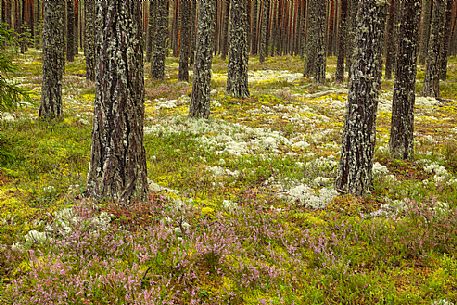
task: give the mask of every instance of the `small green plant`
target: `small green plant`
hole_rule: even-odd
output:
[[[27,100],[29,99],[27,91],[21,88],[9,78],[9,74],[16,71],[16,65],[12,61],[12,56],[14,52],[9,47],[15,43],[15,41],[12,30],[8,28],[5,24],[0,24],[0,94],[0,111],[4,111],[16,107],[19,102],[21,97]]]

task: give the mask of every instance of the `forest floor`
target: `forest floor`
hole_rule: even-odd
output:
[[[393,81],[384,81],[378,116],[373,192],[362,198],[338,195],[333,188],[339,155],[347,89],[332,82],[336,59],[328,58],[328,86],[317,86],[302,76],[303,63],[299,57],[273,57],[261,66],[254,57],[250,63],[250,99],[240,100],[225,96],[226,64],[216,56],[213,67],[211,120],[192,120],[187,117],[191,84],[177,81],[177,59],[167,58],[167,81],[155,82],[148,78],[149,64],[145,67],[146,108],[145,143],[151,194],[149,202],[135,205],[127,209],[108,203],[96,205],[82,197],[90,158],[91,120],[95,93],[94,84],[86,81],[82,54],[66,68],[64,83],[64,119],[60,122],[40,122],[37,118],[41,81],[41,53],[33,50],[16,59],[21,68],[16,80],[32,91],[32,103],[23,105],[15,112],[2,115],[0,121],[0,300],[2,304],[441,304],[457,303],[457,58],[450,59],[448,80],[442,83],[443,102],[418,96],[416,106],[415,161],[392,160],[388,152],[388,143]],[[420,93],[424,72],[420,66],[418,87]]]

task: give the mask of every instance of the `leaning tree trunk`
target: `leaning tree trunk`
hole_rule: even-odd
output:
[[[228,71],[227,88],[227,93],[233,97],[242,98],[249,97],[248,82],[248,51],[247,26],[247,15],[246,8],[247,10],[246,0],[231,0],[230,18],[229,57]]]
[[[190,4],[191,4],[189,0],[180,0],[181,2],[180,10],[181,20],[181,35],[180,52],[178,72],[178,79],[181,81],[189,81],[189,65],[190,43]]]
[[[438,98],[440,95],[440,86],[439,88],[441,64],[440,66],[441,48],[444,33],[446,2],[446,0],[433,0],[432,16],[432,20],[429,45],[426,62],[426,71],[423,91],[423,95]]]
[[[66,43],[67,41],[66,48],[66,59],[69,63],[74,61],[75,53],[75,16],[74,11],[73,0],[67,0],[67,28]]]
[[[41,101],[39,112],[39,117],[47,119],[57,118],[62,116],[62,81],[64,69],[64,28],[65,0],[57,0],[55,1],[45,1],[43,4],[44,21],[43,28],[43,75]]]
[[[96,52],[98,60],[97,70],[96,95],[94,111],[91,158],[88,180],[87,191],[88,195],[98,200],[106,199],[113,200],[126,205],[133,201],[146,199],[148,190],[145,151],[143,146],[144,98],[142,27],[141,19],[141,2],[136,0],[115,0],[111,1],[96,1],[97,23],[100,27],[96,34]]]
[[[95,0],[85,0],[84,6],[85,12],[85,34],[84,36],[85,40],[84,45],[84,49],[86,60],[86,78],[91,81],[95,81],[95,17],[96,19],[95,10]]]
[[[341,0],[341,10],[339,23],[338,34],[338,47],[337,66],[336,70],[335,79],[337,83],[342,83],[344,80],[344,60],[346,49],[346,44],[347,22],[347,18],[348,0]]]
[[[260,42],[259,59],[260,63],[264,63],[267,55],[268,55],[268,47],[267,42],[268,30],[269,14],[268,14],[270,6],[270,0],[263,0],[262,5],[261,17],[260,34]]]
[[[417,64],[418,42],[420,17],[421,11],[421,0],[400,0],[401,8],[399,11],[401,15],[399,38],[398,56],[395,77],[390,140],[390,150],[392,157],[402,159],[409,159],[413,157],[414,149],[413,144],[415,91]]]
[[[216,0],[198,0],[199,3],[198,8],[198,28],[196,38],[196,48],[193,75],[193,83],[190,108],[190,116],[197,118],[208,118],[210,114],[210,93],[211,71],[213,51],[214,43],[213,44],[215,26]]]
[[[385,23],[386,9],[386,0],[362,0],[359,4],[357,18],[356,49],[354,53],[354,63],[352,67],[352,72],[344,130],[342,151],[338,175],[335,186],[338,191],[357,195],[361,195],[372,189],[372,175],[373,157],[376,135],[376,117],[379,93],[381,82],[381,71],[383,36]]]
[[[326,15],[327,17],[326,1],[318,0],[310,0],[309,5],[308,20],[307,43],[306,62],[304,75],[307,77],[314,77],[315,82],[324,84],[326,75],[326,43],[325,39],[326,31]]]
[[[151,71],[152,78],[157,79],[164,79],[165,75],[165,61],[167,48],[168,26],[168,0],[157,0],[156,13],[156,20],[154,36],[154,42],[152,58]]]

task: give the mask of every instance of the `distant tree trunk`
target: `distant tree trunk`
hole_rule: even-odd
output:
[[[67,0],[67,32],[66,39],[67,43],[66,48],[66,58],[68,62],[73,62],[75,53],[74,51],[75,49],[75,33],[74,29],[75,23],[75,16],[74,11],[73,0]]]
[[[451,34],[452,30],[451,31],[451,26],[452,10],[453,0],[446,0],[445,26],[444,27],[445,30],[443,34],[443,39],[441,44],[440,67],[440,79],[444,81],[447,75],[447,70],[449,51],[449,46]]]
[[[179,27],[180,6],[180,0],[175,0],[174,3],[173,13],[172,32],[172,43],[173,57],[177,57],[179,52],[179,46],[180,36]]]
[[[258,10],[258,0],[252,0],[253,9],[252,18],[252,22],[251,33],[252,31],[251,38],[251,54],[253,55],[257,55],[257,45],[258,41],[257,34],[258,24],[257,20]]]
[[[157,19],[156,21],[157,0],[150,0],[149,5],[149,9],[148,30],[147,36],[146,55],[146,60],[147,62],[151,62],[152,58],[152,54],[155,43],[154,38]]]
[[[193,83],[190,110],[190,116],[197,118],[208,118],[210,114],[210,91],[211,75],[212,57],[214,44],[213,42],[214,36],[216,5],[216,0],[199,0],[198,24],[198,28],[196,40],[196,50],[193,75]]]
[[[304,75],[308,77],[314,77],[315,82],[324,84],[326,75],[326,43],[325,39],[326,29],[326,1],[318,0],[311,0],[309,6],[307,41],[307,52],[305,70]]]
[[[421,0],[400,0],[401,7],[399,11],[401,15],[399,38],[398,59],[396,67],[392,114],[390,143],[390,150],[392,157],[402,159],[412,159],[414,152],[413,140],[414,138],[414,115],[415,93],[417,62],[418,41],[421,6]]]
[[[225,0],[224,3],[224,18],[223,29],[222,38],[223,40],[222,44],[221,57],[224,61],[225,60],[228,53],[228,47],[229,27],[229,20],[230,4],[230,0]]]
[[[420,41],[419,62],[421,64],[425,64],[428,52],[429,47],[430,33],[432,10],[432,2],[435,0],[423,0],[422,8],[421,37]]]
[[[11,29],[13,25],[12,22],[12,4],[11,0],[6,0],[5,7],[5,21],[9,26]]]
[[[248,48],[246,24],[247,20],[246,4],[246,0],[231,0],[230,21],[230,34],[229,41],[230,39],[228,72],[227,89],[228,94],[234,97],[241,98],[245,98],[249,96],[248,83]]]
[[[440,95],[440,89],[439,85],[441,68],[440,64],[441,50],[441,44],[443,40],[445,20],[446,0],[433,0],[432,17],[432,21],[430,33],[429,49],[428,50],[426,64],[426,71],[423,91],[423,95],[438,98]]]
[[[395,39],[396,41],[395,34],[395,28],[396,12],[398,9],[397,4],[398,0],[390,0],[389,12],[387,18],[387,24],[385,44],[386,53],[385,72],[385,79],[392,79],[392,74],[395,63],[395,52],[396,46]]]
[[[39,118],[50,119],[62,117],[62,81],[64,69],[64,24],[65,4],[65,0],[57,0],[53,1],[44,1],[44,8],[43,46],[43,76],[41,100],[39,114]]]
[[[95,23],[96,16],[95,11],[95,0],[85,0],[85,41],[84,45],[85,45],[84,49],[86,60],[86,78],[91,81],[95,81],[95,34],[96,30]]]
[[[190,40],[190,0],[180,0],[181,2],[180,12],[181,16],[181,35],[180,52],[178,74],[178,79],[181,81],[189,81],[189,62]]]
[[[113,200],[125,205],[138,200],[146,200],[148,191],[145,151],[143,145],[144,98],[142,29],[141,14],[141,2],[136,0],[113,0],[111,1],[96,1],[97,23],[100,27],[96,33],[96,53],[98,57],[96,91],[93,124],[91,159],[88,178],[87,191],[88,196],[101,200],[106,199]]]
[[[192,65],[194,64],[195,56],[195,49],[197,46],[197,25],[196,27],[197,21],[196,23],[197,15],[197,0],[190,0],[191,3],[190,16],[190,64]]]
[[[151,72],[152,78],[156,79],[163,80],[165,76],[165,63],[167,47],[168,27],[168,0],[156,0],[157,2],[155,31],[154,38],[154,43],[151,68]]]
[[[344,59],[346,50],[347,22],[347,9],[348,4],[347,0],[341,0],[341,7],[339,23],[338,38],[338,50],[337,65],[335,79],[337,83],[342,83],[344,80]]]
[[[382,47],[386,13],[386,0],[361,0],[357,15],[356,51],[354,53],[354,63],[352,67],[352,72],[344,130],[342,150],[339,170],[335,186],[338,191],[358,195],[362,195],[372,188],[372,175],[373,157],[376,135],[376,117],[381,78]]]
[[[270,5],[270,0],[263,0],[262,5],[263,3],[262,10],[261,20],[260,31],[260,46],[259,59],[260,63],[264,63],[267,55],[268,55],[268,47],[267,43],[269,15],[268,13]]]

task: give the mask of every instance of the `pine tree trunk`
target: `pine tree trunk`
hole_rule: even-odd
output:
[[[56,0],[54,1],[44,1],[44,8],[43,44],[43,76],[41,100],[39,114],[39,118],[50,119],[62,117],[62,81],[64,69],[64,28],[65,0]]]
[[[180,52],[178,72],[178,79],[181,81],[189,81],[189,62],[190,40],[190,0],[180,0],[181,2],[180,10],[181,16],[181,35]]]
[[[224,5],[224,15],[223,32],[222,37],[223,41],[222,44],[221,57],[224,61],[226,59],[228,52],[228,48],[229,28],[229,24],[230,0],[225,0]]]
[[[443,38],[441,46],[440,65],[440,79],[444,81],[445,79],[446,81],[447,74],[447,70],[449,51],[449,45],[451,33],[451,26],[452,10],[453,0],[446,0],[445,27],[444,25],[445,30],[443,34]]]
[[[387,26],[385,44],[386,53],[385,72],[385,79],[392,80],[392,75],[395,62],[395,50],[396,46],[395,41],[395,22],[396,18],[397,4],[398,0],[390,0],[389,12],[387,18],[387,23],[386,21]]]
[[[152,78],[162,80],[165,76],[165,61],[167,48],[168,26],[168,0],[157,0],[156,23],[154,37],[154,44],[152,57],[151,72]]]
[[[445,20],[446,0],[433,0],[432,17],[432,21],[430,33],[429,49],[428,50],[426,64],[426,71],[423,91],[423,95],[438,98],[440,95],[440,89],[439,85],[441,68],[440,64],[441,50],[441,44],[443,40]]]
[[[325,39],[326,29],[326,1],[318,0],[311,0],[309,6],[308,22],[306,62],[304,75],[307,77],[314,77],[315,82],[320,83],[324,83],[326,74],[326,43]]]
[[[147,62],[151,62],[152,58],[152,54],[155,43],[154,39],[156,24],[156,17],[157,1],[159,0],[150,0],[149,5],[149,10],[148,31],[147,37],[146,54],[146,60]]]
[[[95,11],[95,0],[85,0],[85,38],[84,49],[86,60],[86,78],[91,81],[95,81],[95,28],[96,30],[95,24],[95,20],[96,16]]]
[[[75,16],[74,11],[73,0],[67,0],[67,32],[66,39],[67,43],[66,48],[66,60],[69,62],[73,62],[75,53],[74,51],[75,49],[75,33],[74,29],[75,21]]]
[[[351,77],[351,73],[353,60],[354,50],[356,47],[355,43],[356,23],[356,17],[358,9],[359,0],[348,0],[349,7],[348,12],[348,25],[346,39],[346,70],[349,75],[349,80]]]
[[[421,64],[425,64],[428,52],[429,47],[430,33],[432,13],[432,4],[433,0],[423,0],[422,8],[421,37],[420,41],[419,62]]]
[[[413,144],[414,134],[414,115],[415,93],[417,62],[419,27],[420,22],[421,0],[400,0],[401,6],[400,12],[401,16],[399,37],[398,60],[396,67],[393,102],[390,141],[390,151],[393,158],[405,159],[409,159],[413,158],[414,150]]]
[[[337,83],[342,83],[344,80],[344,59],[346,50],[346,42],[347,22],[347,18],[348,0],[341,0],[341,10],[339,23],[338,38],[338,50],[337,65],[335,79]]]
[[[227,89],[227,93],[233,97],[242,98],[249,97],[248,82],[248,46],[246,25],[247,19],[246,4],[246,0],[231,0],[230,20],[229,55]]]
[[[141,2],[136,0],[115,0],[111,1],[96,1],[97,25],[100,27],[96,34],[96,52],[98,60],[97,70],[96,95],[94,111],[91,158],[87,188],[87,194],[98,200],[110,199],[126,205],[134,201],[147,199],[147,176],[145,152],[143,145],[144,98],[142,29],[141,18]]]
[[[359,6],[357,17],[356,49],[354,53],[354,63],[352,67],[352,77],[350,85],[343,137],[343,143],[339,170],[335,186],[338,191],[358,195],[362,195],[371,189],[373,183],[372,174],[373,158],[376,136],[376,117],[381,78],[382,47],[386,13],[386,0],[361,0]]]
[[[270,0],[263,0],[261,23],[260,42],[259,59],[260,63],[264,63],[267,55],[268,55],[267,34],[268,36],[268,18],[269,14],[268,13],[270,5]]]
[[[211,72],[212,61],[214,42],[213,44],[215,23],[216,5],[216,0],[198,0],[199,5],[198,6],[198,28],[196,38],[196,48],[193,75],[193,83],[190,110],[190,116],[197,118],[208,118],[210,114],[210,94]]]

